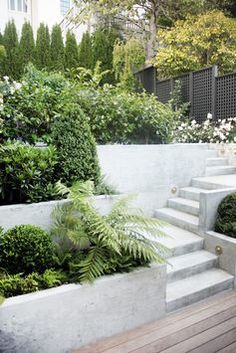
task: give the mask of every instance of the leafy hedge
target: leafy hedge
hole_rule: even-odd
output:
[[[114,143],[166,143],[170,142],[171,134],[175,115],[169,106],[163,104],[157,101],[156,97],[143,93],[131,93],[123,92],[109,86],[104,86],[104,88],[96,89],[87,89],[80,90],[78,97],[78,101],[82,108],[86,113],[90,120],[91,129],[96,139],[97,143],[101,144]]]
[[[0,97],[2,97],[3,105],[0,104],[0,118],[3,123],[1,135],[2,140],[13,139],[20,139],[29,143],[33,143],[42,140],[48,140],[51,130],[51,124],[53,123],[57,107],[61,100],[61,95],[64,90],[68,89],[69,83],[61,74],[50,74],[36,70],[32,65],[29,65],[25,74],[25,75],[20,82],[10,82],[7,77],[4,81],[0,82]]]
[[[226,196],[220,204],[218,208],[217,215],[216,223],[215,226],[215,230],[220,233],[227,235],[231,237],[236,238],[236,193],[233,193],[233,194]]]
[[[58,113],[56,121],[52,127],[52,144],[56,147],[58,159],[58,164],[56,169],[55,178],[59,179],[68,184],[72,184],[74,181],[81,180],[85,181],[88,180],[93,180],[97,186],[100,178],[100,172],[96,149],[96,144],[91,132],[87,119],[80,107],[75,104],[65,105],[60,113]]]
[[[9,143],[0,146],[0,204],[5,204],[31,202],[35,202],[46,201],[54,198],[55,194],[53,185],[55,181],[54,173],[57,162],[56,151],[54,147],[46,148],[38,148],[17,142],[15,143]]]

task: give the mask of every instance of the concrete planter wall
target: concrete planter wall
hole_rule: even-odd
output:
[[[166,269],[165,265],[156,265],[150,268],[139,269],[131,273],[104,277],[89,285],[68,285],[40,292],[7,299],[0,309],[0,351],[5,352],[30,353],[66,353],[81,346],[105,337],[128,330],[160,318],[165,315]]]
[[[236,239],[217,233],[213,231],[210,231],[205,234],[205,249],[213,253],[217,252],[216,251],[216,246],[220,246],[222,250],[222,254],[219,255],[219,267],[225,270],[231,274],[235,276],[235,282],[234,286],[236,287]]]
[[[205,172],[208,144],[171,144],[167,145],[112,145],[98,146],[98,154],[102,172],[106,177],[107,181],[117,189],[121,193],[133,193],[137,194],[137,204],[150,214],[157,208],[165,207],[168,198],[173,197],[172,188],[174,187],[178,189],[189,185],[193,177],[197,177],[204,176]]]

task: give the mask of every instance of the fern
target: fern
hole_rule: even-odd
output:
[[[92,182],[87,182],[78,182],[69,188],[59,182],[56,186],[58,192],[62,195],[68,197],[68,203],[56,208],[53,213],[54,223],[52,230],[52,235],[61,241],[60,248],[64,248],[65,252],[69,250],[78,251],[85,251],[85,255],[84,259],[78,262],[72,262],[70,266],[71,274],[81,282],[85,282],[92,281],[101,275],[123,269],[128,270],[138,265],[144,265],[153,262],[162,263],[166,262],[168,251],[165,247],[158,242],[157,238],[165,236],[161,229],[162,223],[155,219],[150,218],[143,214],[140,210],[130,206],[134,196],[126,196],[118,200],[113,206],[109,214],[105,216],[102,215],[92,206],[91,197],[94,193],[94,187]]]

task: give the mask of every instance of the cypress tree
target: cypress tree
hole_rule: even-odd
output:
[[[94,34],[93,49],[93,58],[94,62],[93,66],[95,66],[98,60],[99,61],[101,62],[101,71],[110,70],[110,73],[104,78],[103,82],[114,83],[115,79],[114,80],[114,75],[112,71],[113,69],[113,52],[116,39],[120,37],[118,31],[112,28],[108,29],[104,28],[101,27],[96,30]]]
[[[92,43],[92,39],[89,32],[87,30],[87,32],[83,34],[81,42],[79,46],[79,66],[84,67],[88,69],[90,69],[94,68],[95,65],[94,64],[93,52]]]
[[[68,31],[66,35],[65,55],[65,67],[68,69],[76,68],[78,65],[78,49],[76,39],[74,34],[69,31]]]
[[[50,69],[50,37],[48,27],[41,23],[39,28],[37,32],[36,47],[36,65],[38,69],[44,69],[42,68]]]
[[[17,33],[16,28],[14,21],[9,21],[6,26],[5,29],[3,39],[3,44],[5,48],[6,54],[6,56],[3,62],[3,74],[13,78],[15,79],[19,78],[20,75],[18,55],[19,46]]]
[[[64,69],[64,45],[63,41],[61,28],[59,25],[55,25],[52,30],[51,39],[51,68],[54,70],[59,71],[63,71]]]
[[[29,62],[34,62],[35,60],[35,44],[33,35],[33,31],[30,23],[29,22],[25,22],[22,28],[21,39],[20,38],[19,51],[19,56],[22,72],[24,68]]]

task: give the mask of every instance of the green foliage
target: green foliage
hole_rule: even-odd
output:
[[[62,105],[61,110],[56,116],[56,120],[52,128],[52,144],[57,148],[58,164],[56,170],[56,177],[66,183],[70,184],[75,181],[80,180],[86,181],[90,179],[94,181],[97,186],[100,174],[100,172],[96,149],[96,145],[89,126],[86,116],[78,105],[69,101],[68,105],[65,100]]]
[[[133,38],[131,38],[125,43],[119,40],[115,43],[113,54],[113,67],[115,74],[116,80],[120,83],[121,87],[126,89],[131,90],[135,88],[135,79],[133,74],[139,67],[145,63],[146,56],[144,47],[140,40]]]
[[[114,83],[115,79],[113,71],[113,54],[114,46],[116,41],[120,36],[117,30],[113,28],[105,28],[101,27],[96,30],[94,34],[93,47],[93,53],[94,67],[98,61],[101,63],[101,71],[109,70],[109,74],[105,77],[102,83]]]
[[[29,62],[34,63],[35,59],[35,44],[34,40],[33,31],[30,23],[29,22],[25,22],[22,28],[21,39],[20,38],[19,49],[19,59],[21,67],[22,72],[25,67]]]
[[[10,274],[14,274],[21,273],[28,274],[34,271],[41,273],[54,265],[54,246],[48,233],[47,233],[38,227],[30,225],[21,225],[10,229],[4,233],[0,234],[0,267]]]
[[[46,201],[54,198],[55,194],[53,185],[56,162],[56,153],[54,147],[46,148],[36,148],[31,146],[18,143],[8,143],[5,145],[0,145],[0,203],[3,204]]]
[[[225,16],[222,12],[217,11],[213,11],[208,13],[194,17],[189,17],[184,21],[177,21],[172,29],[159,30],[158,36],[160,44],[155,63],[158,73],[160,77],[169,77],[178,75],[188,71],[192,71],[216,64],[219,66],[221,73],[234,71],[236,67],[236,29],[234,20]]]
[[[36,65],[38,69],[50,69],[51,64],[50,51],[50,36],[48,26],[45,26],[42,22],[39,27],[37,32],[36,47]]]
[[[3,71],[4,75],[7,75],[12,77],[13,78],[18,78],[20,73],[20,68],[18,56],[19,54],[18,42],[18,38],[16,28],[14,21],[9,21],[11,22],[8,22],[5,28],[3,39],[3,44],[5,48],[6,53],[6,57],[3,61]]]
[[[78,49],[76,39],[74,34],[69,31],[68,31],[66,35],[65,52],[65,67],[70,70],[74,68],[78,67],[78,58],[79,60],[78,53]]]
[[[52,30],[51,39],[51,69],[55,71],[64,71],[64,59],[65,61],[64,52],[64,45],[63,41],[61,28],[60,25],[54,25]]]
[[[5,140],[10,139],[15,139],[19,138],[30,143],[33,143],[42,140],[47,140],[51,130],[51,125],[54,120],[55,112],[57,106],[61,101],[61,93],[68,88],[69,84],[61,74],[50,74],[36,70],[32,65],[28,65],[26,69],[25,74],[20,83],[12,82],[6,79],[2,83],[0,80],[0,95],[2,95],[3,103],[2,109],[0,109],[0,119],[2,119],[4,123],[3,129],[0,136]]]
[[[175,115],[169,106],[163,104],[157,101],[156,97],[143,93],[126,93],[110,87],[106,87],[94,90],[89,89],[81,91],[78,97],[79,103],[90,119],[90,126],[98,144],[115,143],[165,143],[169,142],[173,126]]]
[[[71,273],[78,280],[82,282],[92,281],[103,274],[116,272],[118,268],[124,271],[130,270],[134,266],[147,264],[154,262],[165,263],[166,248],[162,246],[155,240],[150,240],[150,238],[164,236],[160,230],[160,221],[146,217],[140,210],[133,208],[128,208],[130,197],[122,198],[113,205],[112,209],[108,215],[102,216],[94,207],[90,199],[94,190],[92,182],[78,183],[69,188],[60,183],[57,184],[58,191],[64,196],[67,196],[70,203],[55,209],[54,214],[54,226],[51,233],[59,240],[61,249],[68,253],[68,249],[73,250],[82,251],[85,258],[77,263],[71,263]]]
[[[94,60],[93,56],[92,39],[89,32],[88,31],[83,34],[81,42],[79,46],[78,59],[78,66],[83,67],[88,69],[92,69]]]
[[[0,45],[0,64],[1,62],[5,57],[6,55],[6,53],[5,49],[3,45]]]
[[[5,275],[0,278],[0,292],[5,298],[29,293],[38,291],[43,289],[52,288],[60,285],[64,283],[65,279],[64,275],[60,272],[49,269],[42,274],[39,274],[34,272],[25,277],[21,274],[11,275]]]
[[[220,204],[218,208],[215,227],[216,232],[218,232],[233,238],[236,238],[236,193],[233,193],[233,194],[226,196]]]

